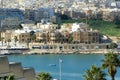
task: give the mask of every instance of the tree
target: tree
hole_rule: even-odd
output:
[[[30,36],[34,35],[35,33],[36,32],[32,31],[30,32]]]
[[[2,47],[3,46],[3,42],[4,38],[3,36],[1,39],[2,43]]]
[[[32,31],[30,33],[31,40],[34,41],[35,41],[36,37],[35,33],[36,32]]]
[[[68,43],[72,43],[73,39],[73,37],[71,35],[68,39]]]
[[[116,71],[117,67],[120,67],[120,63],[119,56],[118,54],[114,54],[113,52],[108,52],[110,53],[104,54],[104,58],[106,58],[101,61],[103,62],[102,67],[103,69],[107,68],[108,70],[108,72],[111,78],[111,80],[116,80],[114,78],[117,71],[117,69]]]
[[[110,43],[109,47],[110,49],[114,49],[118,47],[118,45],[117,44],[112,42],[113,43]]]
[[[34,33],[31,37],[31,40],[34,41],[36,40],[36,35]]]
[[[120,0],[114,0],[116,1],[120,1]]]
[[[11,41],[11,39],[8,39],[7,41],[8,43],[8,47],[9,45],[9,44]]]
[[[50,74],[49,73],[41,72],[41,74],[40,72],[36,78],[38,80],[51,80],[52,78]]]
[[[91,69],[86,71],[86,75],[84,75],[82,76],[86,79],[84,80],[107,80],[105,78],[106,74],[100,69],[102,68],[97,67],[94,65],[92,65]]]
[[[15,77],[12,75],[7,75],[5,78],[5,80],[15,80]]]
[[[117,28],[120,28],[120,17],[117,15],[116,17],[115,15],[114,22],[117,26]]]
[[[14,37],[15,45],[16,47],[16,43],[18,40],[17,36]]]

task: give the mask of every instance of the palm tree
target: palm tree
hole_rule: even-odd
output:
[[[15,80],[15,77],[12,75],[7,75],[5,78],[5,80]]]
[[[109,47],[110,49],[114,49],[118,47],[118,45],[117,44],[112,42],[113,43],[110,43]]]
[[[94,65],[92,65],[91,69],[86,71],[86,75],[83,75],[84,79],[87,80],[107,80],[105,78],[106,74],[100,69],[102,68],[97,67]]]
[[[34,42],[36,39],[36,35],[34,33],[31,37],[32,42]]]
[[[18,40],[17,36],[14,37],[15,45],[16,47],[16,43]]]
[[[11,39],[8,39],[7,41],[8,43],[8,47],[9,45],[9,44],[11,41]]]
[[[2,43],[2,47],[3,46],[3,42],[4,38],[3,36],[1,39]]]
[[[112,53],[114,52],[110,52],[104,55],[105,59],[102,60],[103,63],[102,66],[103,69],[107,68],[108,70],[108,72],[111,78],[111,80],[116,80],[114,79],[116,72],[117,74],[117,69],[116,71],[117,67],[120,67],[120,59],[118,57],[120,56],[117,54]]]
[[[31,31],[30,34],[31,40],[34,41],[36,40],[36,35],[34,31]]]
[[[51,80],[52,78],[50,74],[49,73],[41,72],[41,74],[40,72],[36,78],[38,80]]]

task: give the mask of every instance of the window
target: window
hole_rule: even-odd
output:
[[[24,35],[21,36],[24,37]]]

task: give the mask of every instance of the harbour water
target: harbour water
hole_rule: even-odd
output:
[[[8,57],[9,61],[16,62],[22,62],[22,66],[25,67],[33,67],[35,69],[36,73],[41,72],[49,72],[52,76],[52,77],[57,79],[58,80],[59,80],[59,57],[62,61],[61,66],[62,73],[62,77],[61,75],[62,80],[84,80],[82,76],[83,76],[83,75],[87,69],[90,69],[91,65],[94,64],[97,66],[99,66],[103,63],[100,61],[104,58],[102,54],[76,54],[66,55],[48,54],[46,55],[9,55]],[[116,76],[116,79],[114,80],[120,80],[120,70],[119,68]],[[107,80],[110,80],[109,76],[107,76]],[[104,71],[107,73],[107,70]]]

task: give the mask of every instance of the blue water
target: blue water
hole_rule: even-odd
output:
[[[90,54],[84,55],[86,54],[81,54],[77,55],[79,54],[65,55],[56,55],[51,54],[47,55],[9,55],[8,57],[9,61],[16,62],[22,62],[22,66],[25,67],[33,67],[35,69],[36,73],[41,72],[48,72],[53,76],[51,77],[59,79],[59,57],[61,58],[63,62],[61,63],[62,65],[62,80],[83,80],[82,75],[86,73],[84,72],[88,69],[90,69],[91,65],[94,64],[97,66],[99,66],[103,63],[99,62],[104,58],[103,55],[99,54]],[[120,71],[118,68],[118,72],[116,76],[116,80],[120,80]],[[107,76],[107,80],[110,80],[109,76]],[[54,66],[50,66],[50,64],[55,64]],[[107,73],[107,70],[106,71]]]

